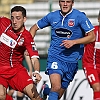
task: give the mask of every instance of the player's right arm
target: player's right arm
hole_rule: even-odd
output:
[[[9,29],[11,25],[11,23],[10,19],[9,19],[5,17],[0,17],[0,35],[5,32],[5,30]]]
[[[31,30],[29,30],[33,38],[34,36],[35,38],[36,31],[40,28],[38,28],[37,24],[35,24],[29,29]]]

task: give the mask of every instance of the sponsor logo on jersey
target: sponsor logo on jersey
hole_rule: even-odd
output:
[[[8,46],[12,48],[16,48],[15,47],[17,43],[14,39],[4,33],[2,33],[2,35],[0,37],[0,41]]]
[[[68,21],[68,25],[69,27],[73,27],[75,24],[75,19],[69,19]]]
[[[24,38],[20,38],[18,42],[18,44],[19,46],[23,45],[24,41]]]
[[[56,32],[57,36],[62,37],[70,38],[72,34],[72,32],[70,30],[62,28],[59,28],[55,30],[55,34]]]

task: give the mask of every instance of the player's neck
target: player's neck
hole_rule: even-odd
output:
[[[24,31],[24,27],[21,27],[17,30],[13,30],[15,34],[16,33],[20,33]]]

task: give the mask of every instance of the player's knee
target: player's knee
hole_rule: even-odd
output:
[[[93,91],[100,92],[100,84],[98,83],[96,83],[92,85]]]
[[[35,85],[33,84],[32,84],[28,85],[28,86],[24,88],[24,93],[30,97],[31,99],[36,98],[40,97],[39,96],[39,94],[37,90]]]
[[[51,91],[54,91],[59,92],[61,87],[59,86],[53,86],[51,89]]]
[[[38,93],[37,92],[33,92],[33,94],[32,98],[37,99],[35,100],[40,100],[40,97]]]
[[[100,87],[94,87],[93,90],[97,92],[100,92]]]
[[[36,100],[40,100],[40,98],[39,94],[37,98],[36,96]]]
[[[0,100],[5,100],[6,99],[6,95],[2,94],[0,94]]]
[[[33,98],[38,98],[39,97],[39,93],[38,93],[36,88],[34,87],[30,90],[32,90]]]

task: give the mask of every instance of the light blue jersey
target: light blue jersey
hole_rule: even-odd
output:
[[[53,57],[65,62],[77,63],[78,60],[81,59],[83,52],[83,47],[82,43],[81,45],[79,44],[75,45],[72,47],[68,49],[63,46],[60,46],[60,44],[61,44],[63,40],[72,40],[82,38],[85,34],[94,29],[93,25],[91,23],[84,13],[79,11],[80,10],[72,9],[72,11],[65,16],[62,16],[61,12],[60,11],[60,10],[55,11],[48,14],[41,19],[37,22],[38,27],[41,29],[48,26],[51,26],[51,40],[50,47],[48,51],[48,57],[49,61],[52,61],[51,57]],[[50,55],[50,60],[49,58]]]

